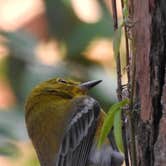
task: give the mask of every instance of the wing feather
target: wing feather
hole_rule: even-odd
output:
[[[73,111],[74,113],[69,123],[63,138],[61,146],[57,157],[56,166],[86,166],[86,165],[92,145],[93,141],[93,139],[96,129],[96,124],[99,116],[100,108],[99,104],[92,98],[87,96],[82,98],[81,98],[74,102],[73,107]]]

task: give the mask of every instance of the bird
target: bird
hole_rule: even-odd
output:
[[[25,121],[27,129],[28,134],[31,140],[36,152],[41,166],[119,166],[123,163],[124,157],[117,149],[115,144],[113,140],[111,140],[109,136],[107,138],[101,146],[102,147],[98,147],[98,141],[104,119],[106,115],[104,111],[102,110],[98,101],[88,95],[88,91],[95,86],[103,80],[95,80],[82,83],[68,79],[57,78],[53,78],[39,84],[35,87],[27,98],[25,105]]]

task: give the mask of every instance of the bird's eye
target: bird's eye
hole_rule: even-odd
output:
[[[67,83],[65,80],[61,79],[57,80],[62,83]]]

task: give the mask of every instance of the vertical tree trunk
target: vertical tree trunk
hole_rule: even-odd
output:
[[[136,127],[137,156],[137,162],[138,166],[166,166],[166,76],[165,72],[166,68],[166,0],[129,0],[130,5],[129,6],[130,12],[134,26],[132,29],[133,34],[134,46],[136,57],[136,94],[137,102],[140,102],[140,110]]]

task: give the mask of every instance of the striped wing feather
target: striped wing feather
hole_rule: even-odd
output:
[[[74,113],[69,123],[63,138],[62,142],[58,155],[56,163],[56,166],[86,166],[90,151],[92,146],[93,140],[94,135],[96,130],[96,125],[100,110],[100,108],[98,104],[94,99],[89,97],[84,97],[86,98],[81,98],[74,103],[73,107],[73,111]]]

